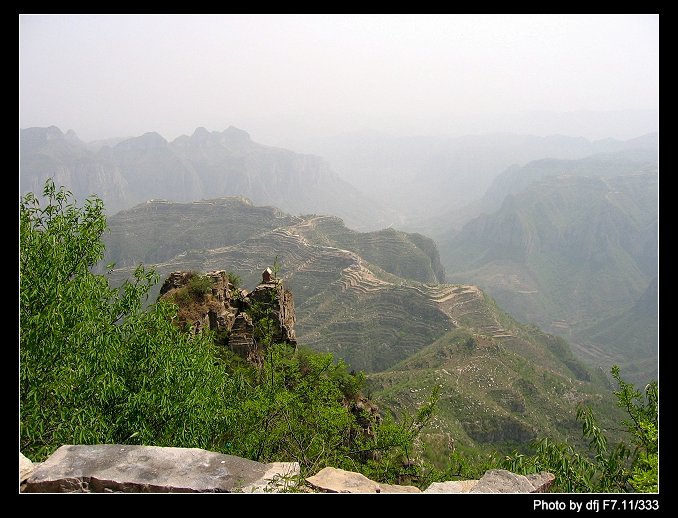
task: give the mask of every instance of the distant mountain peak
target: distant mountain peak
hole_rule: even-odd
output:
[[[123,150],[158,149],[167,147],[168,143],[158,132],[148,132],[138,137],[135,137],[125,140],[117,145],[116,148]]]
[[[248,132],[235,127],[231,125],[227,129],[222,132],[222,136],[230,142],[250,142],[251,138]]]
[[[56,126],[51,126],[47,127],[33,127],[20,130],[20,139],[22,145],[35,145],[47,142],[49,140],[63,139],[64,135],[60,129]]]
[[[190,137],[183,136],[176,139],[175,143],[182,145],[189,143],[194,146],[202,146],[206,145],[210,146],[242,144],[248,144],[252,143],[249,133],[233,126],[230,126],[222,132],[212,131],[212,132],[201,126],[197,128]]]
[[[210,133],[206,128],[201,126],[201,127],[196,128],[192,136],[191,135],[191,139],[198,140],[204,140],[210,137]]]
[[[293,213],[333,213],[343,218],[349,225],[360,228],[377,228],[391,218],[387,210],[338,177],[321,158],[255,143],[247,132],[229,125],[225,130],[211,131],[204,127],[197,127],[192,135],[181,135],[170,143],[155,131],[120,140],[86,144],[78,140],[72,131],[66,139],[57,127],[21,130],[21,184],[25,192],[41,190],[44,178],[59,169],[63,185],[69,185],[80,200],[93,192],[100,193],[110,214],[150,199],[167,199],[189,201],[226,196],[243,195],[259,205],[274,205]]]

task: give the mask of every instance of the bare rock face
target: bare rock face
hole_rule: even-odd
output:
[[[282,282],[264,274],[263,282],[256,287],[249,295],[250,300],[263,306],[270,309],[271,313],[271,317],[277,324],[273,339],[277,342],[284,342],[292,344],[297,344],[294,327],[295,320],[294,303],[294,299],[292,293],[288,290],[284,289]]]
[[[478,484],[479,480],[462,480],[458,481],[434,482],[428,488],[424,490],[424,493],[434,493],[438,494],[443,493],[451,493],[455,494],[464,493],[469,493]]]
[[[180,271],[172,272],[162,285],[159,298],[165,298],[179,304],[178,325],[191,328],[193,333],[198,333],[205,329],[220,332],[221,339],[236,353],[247,359],[251,364],[262,366],[264,352],[257,343],[254,333],[255,323],[249,314],[255,305],[276,323],[272,331],[274,341],[296,345],[294,299],[292,293],[284,288],[282,281],[273,278],[271,270],[267,268],[262,274],[262,282],[251,293],[244,290],[237,291],[229,281],[227,272],[223,270],[209,272],[204,275],[209,279],[209,289],[203,293],[192,293],[190,289],[195,273]]]
[[[161,287],[160,292],[160,296],[165,294],[174,289],[178,289],[186,285],[190,279],[191,275],[190,272],[176,271],[170,274]]]
[[[299,465],[295,463],[279,463],[265,464],[237,457],[194,448],[168,448],[152,446],[120,445],[65,445],[60,448],[34,471],[26,483],[25,492],[248,492],[279,491],[290,483],[290,478],[299,473]]]
[[[528,493],[543,492],[547,491],[554,479],[554,475],[544,472],[528,477],[521,475],[515,474],[506,470],[488,470],[469,493]]]
[[[547,472],[539,472],[541,473],[527,475],[526,477],[530,482],[534,488],[534,491],[530,491],[533,493],[543,493],[548,492],[553,483],[555,479],[555,475],[551,473]]]
[[[27,480],[36,467],[31,460],[26,457],[19,451],[19,486],[26,480]]]
[[[247,313],[242,312],[237,315],[234,321],[228,343],[231,350],[242,357],[247,359],[251,363],[255,365],[260,365],[262,361],[260,352],[254,340],[254,328],[252,320]]]
[[[307,478],[306,481],[315,488],[323,492],[332,493],[421,493],[419,489],[413,486],[403,486],[384,484],[380,484],[359,473],[347,471],[341,469],[330,467],[325,467],[315,475]]]
[[[193,333],[199,333],[204,329],[229,331],[233,324],[238,310],[232,303],[231,291],[235,288],[229,283],[226,271],[221,270],[209,272],[204,276],[209,280],[210,285],[206,293],[194,293],[190,291],[191,282],[195,276],[194,272],[177,271],[170,274],[161,287],[159,298],[171,300],[179,306],[178,325],[191,327]]]

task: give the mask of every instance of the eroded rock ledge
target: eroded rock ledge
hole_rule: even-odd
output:
[[[125,493],[164,493],[187,492],[210,493],[221,492],[258,493],[295,491],[333,493],[422,493],[417,487],[384,484],[373,481],[361,474],[330,467],[323,468],[315,475],[301,481],[299,464],[295,462],[262,463],[238,457],[195,448],[180,448],[149,446],[105,444],[101,445],[63,445],[43,463],[33,464],[19,452],[19,475],[20,491],[24,493],[120,492]],[[490,470],[479,480],[451,481],[431,484],[423,493],[532,493],[547,492],[554,480],[554,475],[545,472],[527,476],[519,475],[503,470]]]

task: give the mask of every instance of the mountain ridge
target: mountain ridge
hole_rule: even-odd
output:
[[[589,140],[583,137],[560,135],[539,136],[504,132],[462,136],[454,138],[436,137],[396,137],[366,132],[346,134],[318,141],[311,150],[327,159],[338,173],[371,196],[386,196],[398,210],[397,226],[410,231],[416,231],[436,237],[435,230],[437,221],[448,221],[450,214],[455,214],[471,202],[482,197],[497,176],[511,166],[521,167],[534,160],[550,158],[555,159],[580,159],[596,153],[609,153],[630,149],[648,149],[656,154],[658,147],[658,133],[650,133],[628,140],[607,139]]]
[[[633,305],[657,273],[658,255],[658,173],[656,155],[626,151],[619,153],[598,155],[575,161],[534,161],[521,169],[509,170],[495,181],[496,186],[505,185],[505,196],[497,209],[473,218],[458,231],[450,230],[446,238],[439,240],[444,266],[451,281],[463,280],[479,284],[520,320],[535,323],[550,332],[561,334],[576,343],[593,345],[586,335],[588,329]],[[604,364],[625,363],[623,346],[616,350],[608,344],[599,358]],[[644,319],[647,339],[656,336],[656,321]],[[657,376],[657,366],[643,372],[652,378]],[[644,349],[650,351],[656,348],[656,340]],[[577,348],[584,357],[591,358],[583,349]]]
[[[109,144],[89,146],[72,133],[64,134],[55,125],[48,128],[28,128],[20,131],[20,192],[40,192],[45,178],[51,175],[58,184],[69,185],[77,197],[84,198],[94,193],[103,199],[110,214],[150,199],[169,199],[181,202],[216,196],[244,195],[260,205],[275,204],[292,213],[332,213],[341,217],[352,226],[360,228],[378,228],[390,220],[389,211],[337,176],[321,157],[263,145],[253,142],[248,133],[232,126],[221,132],[210,132],[203,128],[197,128],[191,136],[181,136],[169,142],[155,131]]]

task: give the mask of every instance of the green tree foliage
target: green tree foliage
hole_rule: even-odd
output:
[[[501,467],[520,473],[532,473],[547,470],[556,476],[554,489],[563,492],[656,492],[658,488],[658,388],[656,380],[645,387],[645,396],[631,384],[622,379],[618,367],[613,366],[611,372],[618,385],[618,390],[614,391],[618,404],[627,411],[629,418],[622,421],[622,425],[631,438],[631,447],[623,442],[611,447],[607,438],[599,426],[591,409],[582,405],[577,410],[577,418],[582,424],[582,434],[589,442],[589,454],[578,453],[571,445],[556,443],[545,437],[535,444],[537,454],[528,456],[517,453],[506,457],[500,463]]]
[[[612,374],[620,389],[615,392],[619,406],[625,409],[629,417],[622,423],[627,431],[631,434],[634,447],[630,483],[635,492],[658,492],[658,383],[654,381],[646,385],[644,395],[631,384],[622,379],[618,366],[613,366]]]
[[[90,269],[103,255],[101,236],[106,227],[102,201],[92,196],[82,208],[76,206],[70,193],[48,181],[44,187],[45,206],[30,192],[20,202],[20,403],[21,449],[35,460],[41,460],[63,443],[126,443],[213,448],[217,430],[227,424],[222,405],[228,383],[225,373],[214,365],[211,341],[204,337],[192,337],[179,331],[171,323],[176,307],[163,303],[154,304],[145,312],[141,305],[158,276],[139,266],[131,279],[118,289],[110,288],[106,276],[92,274]]]
[[[390,483],[407,484],[414,484],[425,488],[434,480],[431,476],[431,467],[415,462],[413,446],[422,429],[431,423],[440,397],[440,388],[435,386],[426,402],[412,415],[405,415],[399,424],[390,416],[386,417],[375,434],[365,438],[362,452],[368,453],[366,466],[360,470],[375,480],[382,480]]]
[[[328,464],[393,478],[403,466],[395,460],[407,455],[423,422],[431,416],[433,401],[405,426],[356,409],[355,403],[363,386],[364,375],[349,373],[343,362],[335,362],[330,354],[322,354],[273,343],[267,306],[259,307],[257,337],[267,354],[263,368],[256,369],[224,347],[216,347],[213,333],[186,334],[171,322],[177,318],[177,305],[161,300],[144,310],[142,305],[158,275],[139,266],[131,279],[118,288],[111,288],[106,275],[94,275],[90,269],[103,257],[102,234],[106,228],[102,201],[94,197],[78,208],[69,192],[48,180],[44,189],[45,207],[31,192],[20,201],[20,448],[29,458],[40,462],[62,444],[114,443],[203,448],[263,461],[299,461],[306,475]],[[202,294],[207,287],[200,276],[190,291]]]
[[[278,254],[277,256],[276,254],[272,268],[273,278],[276,280],[281,269],[281,265]]]

